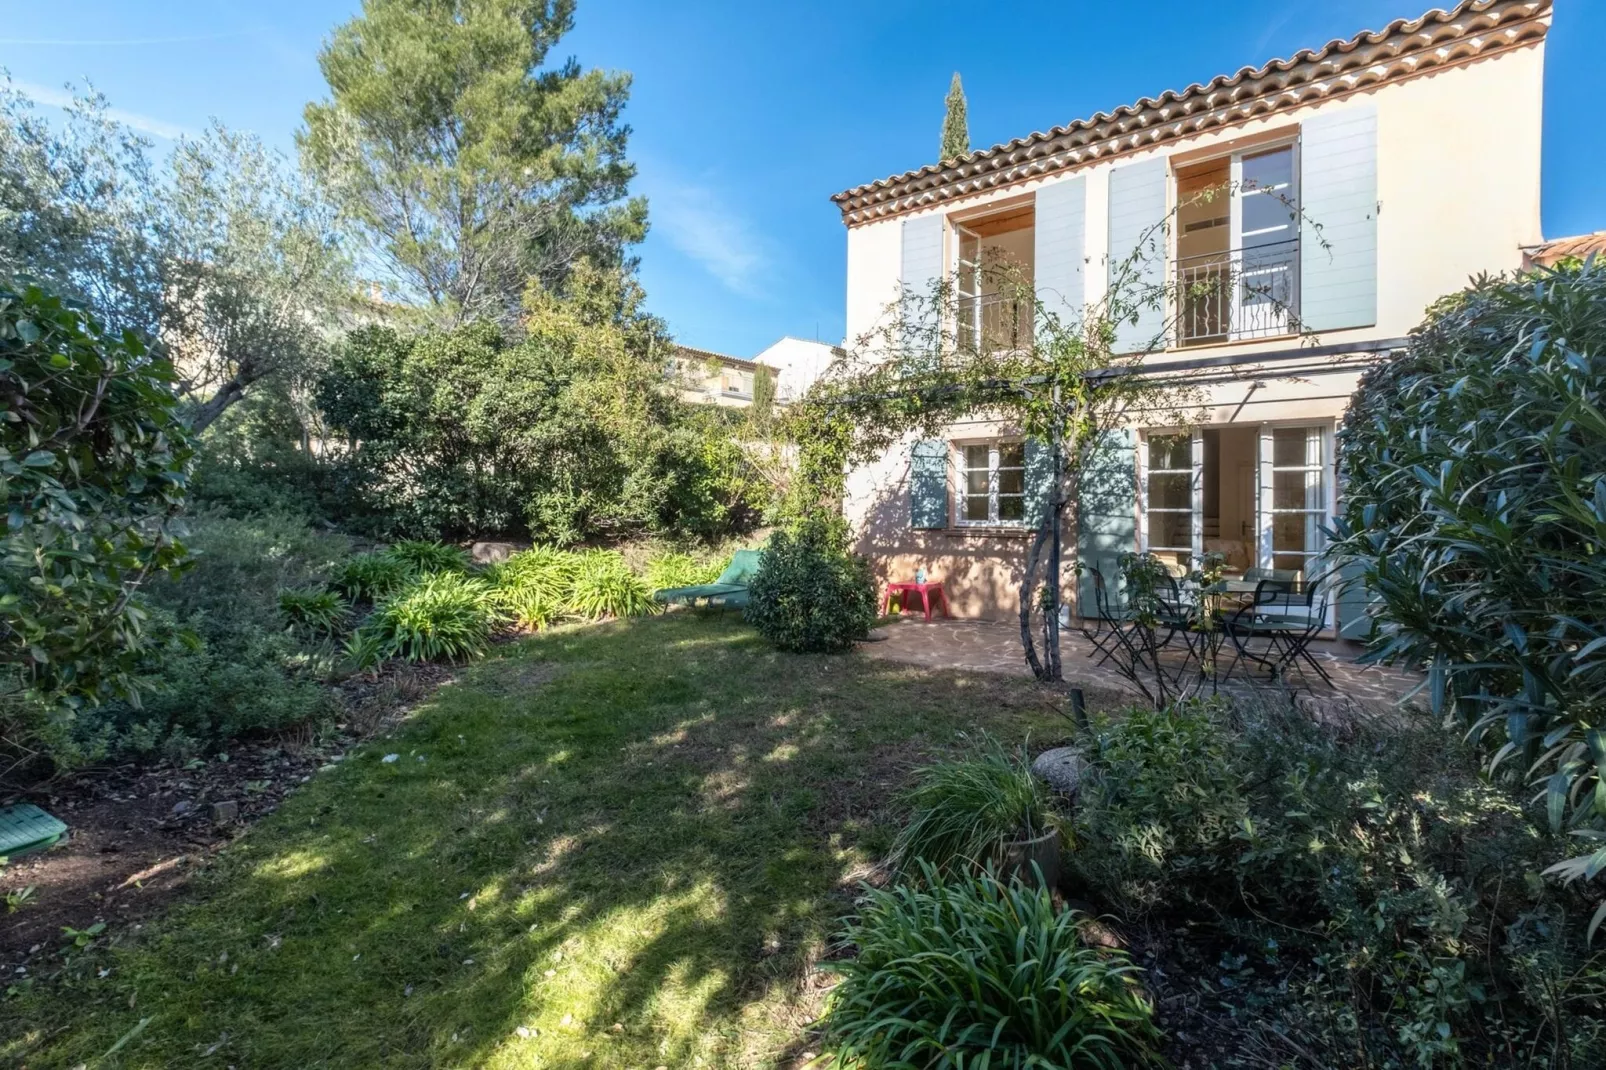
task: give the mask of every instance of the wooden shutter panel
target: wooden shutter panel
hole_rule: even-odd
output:
[[[1086,178],[1080,176],[1043,186],[1035,195],[1034,266],[1036,292],[1045,310],[1073,322],[1080,321],[1085,298]]]
[[[1299,316],[1303,330],[1313,332],[1375,325],[1377,318],[1377,114],[1375,105],[1365,101],[1327,114],[1319,114],[1302,123],[1300,136],[1302,220],[1300,246],[1301,266]]]
[[[1053,457],[1051,445],[1035,439],[1028,439],[1025,444],[1025,518],[1028,526],[1034,530],[1041,524],[1049,506],[1054,476],[1052,461]]]
[[[911,446],[909,483],[910,489],[910,523],[912,528],[923,529],[943,528],[947,526],[949,501],[947,481],[948,443],[942,440],[920,440]]]
[[[1079,612],[1084,617],[1094,616],[1097,611],[1092,578],[1085,570],[1097,567],[1103,574],[1107,587],[1113,594],[1119,587],[1118,561],[1121,554],[1137,550],[1136,511],[1136,435],[1130,430],[1108,432],[1087,458],[1078,480],[1077,521],[1078,561],[1083,570],[1078,586]]]
[[[1112,169],[1109,180],[1108,279],[1111,294],[1123,296],[1128,303],[1145,296],[1158,299],[1165,277],[1169,229],[1163,225],[1167,214],[1167,160],[1159,158]],[[1123,353],[1139,352],[1155,345],[1166,324],[1167,311],[1163,298],[1153,307],[1145,304],[1117,325],[1115,351]]]
[[[904,220],[902,224],[900,282],[903,299],[902,317],[907,320],[917,317],[931,298],[933,284],[943,276],[942,252],[943,248],[943,216],[934,214]]]

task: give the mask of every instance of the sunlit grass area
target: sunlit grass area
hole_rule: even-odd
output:
[[[796,657],[772,652],[737,621],[673,614],[669,618],[548,632],[465,669],[391,737],[373,742],[319,775],[221,858],[184,904],[140,933],[121,932],[0,1005],[5,1021],[0,1064],[38,1066],[427,1067],[786,1066],[803,1050],[827,980],[815,969],[868,866],[884,855],[897,828],[893,795],[914,766],[980,728],[1009,740],[1065,733],[1050,696],[1025,679],[933,672],[863,657]]]

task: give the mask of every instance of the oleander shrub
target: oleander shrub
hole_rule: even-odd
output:
[[[483,579],[450,572],[427,573],[377,607],[364,629],[376,637],[384,654],[412,661],[460,660],[484,653],[495,630],[504,618],[491,593],[491,587]]]
[[[413,573],[422,574],[434,572],[462,572],[468,569],[470,562],[467,552],[460,548],[428,540],[399,540],[385,549],[385,554],[404,563]]]
[[[355,602],[378,602],[395,594],[413,582],[418,573],[406,560],[384,551],[370,551],[352,555],[332,568],[329,581],[331,587]]]
[[[644,580],[632,571],[621,554],[613,551],[591,550],[580,554],[564,608],[568,613],[590,620],[648,615],[657,612],[661,607],[652,597],[653,591]]]
[[[795,652],[844,652],[868,635],[877,615],[876,593],[868,561],[845,550],[835,529],[825,519],[810,517],[801,521],[794,530],[781,529],[772,535],[749,586],[749,602],[744,615],[766,639],[781,650]]]
[[[1429,668],[1433,710],[1460,718],[1500,776],[1532,776],[1548,795],[1550,822],[1599,833],[1606,823],[1606,596],[1606,407],[1606,262],[1592,262],[1486,279],[1436,304],[1403,353],[1365,373],[1339,432],[1339,459],[1345,490],[1335,553],[1370,592],[1376,625],[1370,659]],[[1577,877],[1606,869],[1606,847],[1564,872]]]
[[[826,967],[842,978],[829,997],[822,1023],[839,1064],[845,1067],[1000,1068],[1058,1067],[1121,1068],[1157,1064],[1160,1035],[1137,969],[1122,952],[1091,947],[1081,938],[1078,913],[1056,909],[1049,891],[1017,882],[1005,884],[986,874],[947,878],[927,867],[924,884],[869,890],[843,936],[855,956]]]
[[[917,873],[925,864],[941,875],[1004,865],[1005,844],[1035,838],[1058,828],[1047,786],[1033,774],[1025,754],[1008,750],[994,740],[984,737],[971,754],[933,764],[917,771],[915,785],[903,794],[901,801],[910,808],[910,817],[893,844],[892,862],[905,875]]]
[[[331,636],[343,631],[349,615],[349,605],[339,593],[328,589],[304,588],[282,590],[277,597],[281,616],[287,629],[298,634],[314,637]]]

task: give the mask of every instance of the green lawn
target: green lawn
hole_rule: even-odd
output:
[[[1,1003],[0,1064],[114,1067],[657,1067],[788,1065],[807,1046],[824,979],[814,970],[858,881],[889,844],[897,815],[891,797],[914,765],[980,727],[1010,741],[1065,733],[1050,694],[1024,679],[923,671],[861,656],[801,657],[772,653],[741,623],[676,614],[668,618],[556,631],[523,641],[464,671],[389,738],[358,748],[224,854],[185,904],[141,933],[118,932],[47,981]],[[146,1027],[112,1056],[100,1058],[145,1018]]]

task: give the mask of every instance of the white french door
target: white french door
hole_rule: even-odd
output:
[[[1231,158],[1230,179],[1234,195],[1230,200],[1233,291],[1230,315],[1231,335],[1235,340],[1288,334],[1297,309],[1299,213],[1298,165],[1293,144],[1253,153],[1236,154]]]
[[[1332,429],[1325,425],[1284,426],[1262,425],[1258,438],[1259,470],[1257,514],[1259,533],[1257,557],[1262,568],[1294,573],[1299,580],[1314,578],[1320,573],[1319,558],[1325,550],[1324,529],[1330,521],[1333,503]]]
[[[983,318],[981,313],[983,280],[981,239],[979,235],[961,225],[955,224],[954,229],[956,238],[954,275],[958,333],[961,343],[968,343],[979,350],[982,344]]]
[[[1151,431],[1146,433],[1140,455],[1140,535],[1142,551],[1159,557],[1178,575],[1186,574],[1203,554],[1203,526],[1204,450],[1202,433],[1196,429],[1191,431]]]

